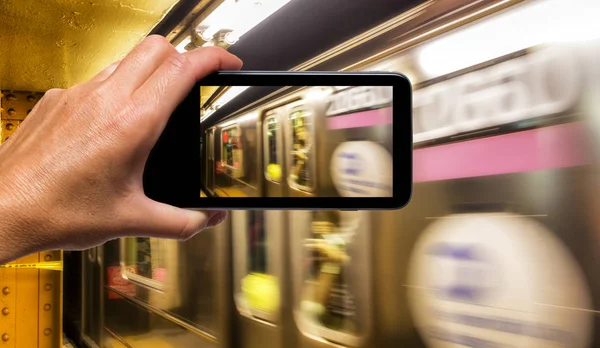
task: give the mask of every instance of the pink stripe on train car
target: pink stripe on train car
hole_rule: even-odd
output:
[[[327,129],[333,130],[338,129],[344,129],[365,127],[392,124],[393,115],[392,114],[392,107],[386,107],[388,108],[376,109],[356,113],[330,117],[327,120]]]
[[[579,166],[591,163],[590,147],[586,144],[583,123],[578,122],[547,127],[497,136],[415,150],[413,162],[413,182],[422,182],[483,176]]]

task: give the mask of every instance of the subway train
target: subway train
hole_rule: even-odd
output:
[[[74,262],[82,273],[81,286],[75,296],[82,309],[74,326],[82,342],[99,347],[288,347],[293,348],[358,347],[600,347],[600,278],[599,274],[600,200],[600,103],[595,97],[600,89],[600,41],[589,30],[598,4],[583,10],[585,1],[574,2],[572,8],[557,0],[465,2],[456,7],[436,8],[435,2],[408,12],[312,59],[297,69],[399,71],[410,77],[413,85],[414,186],[411,202],[399,211],[232,211],[224,223],[183,242],[150,238],[124,238],[84,252]],[[206,126],[202,144],[204,157],[202,182],[206,196],[230,197],[360,195],[382,196],[390,186],[382,176],[378,186],[340,186],[330,161],[338,146],[350,146],[382,168],[391,167],[391,106],[386,89],[345,86],[279,90],[267,98],[250,100],[242,93],[202,120]],[[368,94],[375,102],[328,114],[335,98]],[[554,26],[547,18],[563,21],[564,26]],[[573,13],[582,16],[576,24]]]
[[[275,100],[261,107],[220,123],[205,131],[206,144],[204,186],[206,194],[226,197],[284,197],[318,196],[329,197],[340,195],[386,197],[392,196],[392,88],[387,86],[310,87]],[[353,183],[340,182],[339,178],[345,176],[348,171],[356,178]],[[373,171],[354,175],[354,169],[364,171],[368,169]]]

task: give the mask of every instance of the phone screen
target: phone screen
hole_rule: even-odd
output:
[[[176,202],[178,206],[207,209],[397,209],[409,202],[412,190],[412,151],[411,90],[410,83],[403,75],[376,73],[297,73],[231,72],[209,77],[201,81],[172,116],[150,158],[151,170],[147,169],[147,192],[162,201]],[[170,189],[164,185],[170,180]]]
[[[282,92],[282,97],[243,110],[237,115],[216,122],[203,132],[205,174],[200,179],[204,188],[203,195],[240,198],[271,197],[393,197],[393,86],[310,86],[299,88],[289,93]],[[202,123],[209,121],[216,110],[234,99],[247,89],[236,86],[201,86],[201,94],[210,102],[203,105]],[[271,89],[280,91],[292,90],[294,86],[278,86]],[[216,92],[221,94],[211,99]],[[244,104],[252,104],[251,99]]]

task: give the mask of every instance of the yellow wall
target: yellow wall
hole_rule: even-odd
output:
[[[45,91],[52,88],[66,88],[86,80],[106,66],[119,59],[140,41],[168,12],[179,0],[1,0],[0,8],[0,88],[6,90]]]

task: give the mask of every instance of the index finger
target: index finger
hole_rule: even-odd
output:
[[[161,119],[159,122],[160,134],[170,115],[187,95],[197,81],[210,74],[220,70],[239,70],[242,66],[242,61],[225,50],[217,47],[206,47],[197,49],[181,54],[176,54],[168,58],[133,95],[135,99],[140,99],[146,105],[151,105]]]

